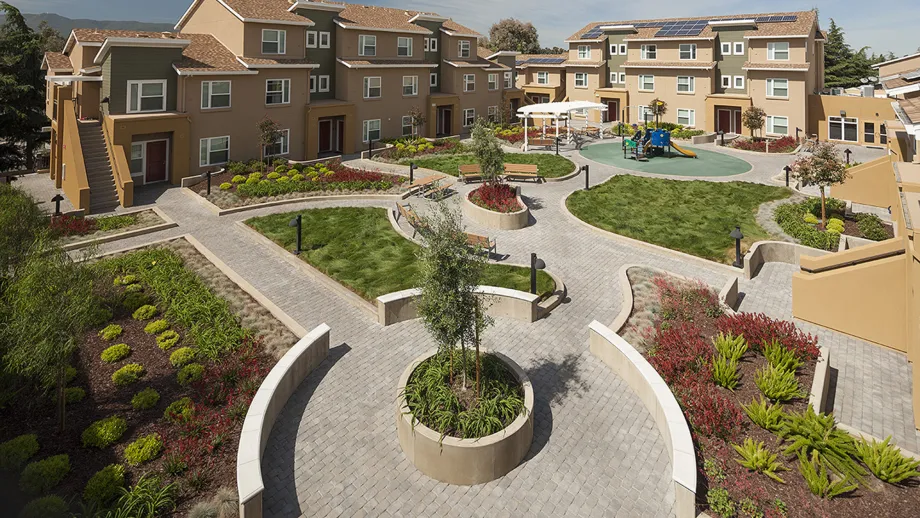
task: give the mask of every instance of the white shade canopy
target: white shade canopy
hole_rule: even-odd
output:
[[[574,112],[592,109],[607,111],[607,105],[588,101],[571,101],[569,102],[558,102],[535,104],[524,106],[518,109],[517,115],[521,117],[547,116],[554,117],[558,117],[564,115],[568,115]]]

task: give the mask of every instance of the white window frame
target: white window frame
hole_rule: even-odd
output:
[[[785,78],[766,78],[766,96],[772,98],[785,99],[789,99],[789,80]],[[777,82],[785,82],[786,95],[777,95],[776,92],[777,86]]]
[[[381,134],[381,119],[371,119],[369,120],[364,120],[362,126],[363,134],[363,142],[367,144],[370,140],[370,132],[375,131],[377,132],[377,136],[372,140],[380,140]],[[371,129],[372,123],[376,123],[376,129]]]
[[[411,115],[403,115],[401,118],[402,132],[402,136],[415,136],[415,129],[413,124]],[[406,128],[410,128],[408,132],[406,132]]]
[[[424,52],[429,52],[429,38],[425,37],[424,39],[423,37],[423,48]]]
[[[503,76],[504,82],[504,88],[506,89],[510,89],[514,87],[513,76],[513,72],[511,71],[506,71],[508,72],[504,72]]]
[[[627,55],[627,45],[626,43],[623,43],[619,44],[619,55]]]
[[[365,76],[363,80],[363,97],[365,100],[370,99],[380,99],[382,96],[382,78],[379,76]],[[371,96],[371,90],[375,88],[378,90],[378,95],[374,96]],[[376,87],[372,86],[373,80],[376,80],[377,85]]]
[[[654,92],[655,86],[655,76],[651,75],[643,74],[644,75],[639,75],[639,79],[638,90],[645,92]],[[651,88],[645,88],[647,82],[650,77]]]
[[[542,71],[538,71],[536,75],[536,84],[541,85],[545,85],[549,84],[548,81],[548,72]]]
[[[402,93],[403,97],[410,97],[418,95],[418,87],[419,85],[418,76],[402,76]],[[410,89],[410,93],[406,93],[406,89],[408,86]],[[409,80],[409,84],[407,84],[407,80]]]
[[[741,56],[745,55],[745,43],[742,41],[738,42],[734,42],[733,45],[733,51],[734,55]]]
[[[498,106],[487,106],[487,117],[490,122],[497,122],[499,118],[499,110]]]
[[[230,135],[223,136],[204,138],[200,139],[199,152],[199,167],[205,167],[225,164],[229,162],[230,152]],[[226,151],[228,160],[220,162],[211,162],[211,155],[215,152],[221,152]],[[211,146],[212,142],[219,139],[226,139],[226,150],[220,149],[215,150]],[[203,147],[207,156],[207,160],[203,161],[201,158],[201,153]]]
[[[640,48],[640,56],[641,60],[657,60],[657,44],[643,44]]]
[[[626,73],[624,72],[620,72],[619,75],[619,83],[625,85],[626,83]]]
[[[679,108],[677,111],[677,123],[682,125],[686,127],[695,127],[695,109],[685,109]],[[685,124],[681,122],[682,117],[689,121]],[[681,112],[686,112],[686,116],[684,117],[681,116]]]
[[[459,40],[458,43],[458,58],[469,58],[471,54],[470,55],[470,50],[471,46],[469,40]]]
[[[859,118],[851,117],[828,116],[828,140],[832,140],[842,142],[859,143]],[[841,130],[840,139],[831,137],[831,124],[836,122],[841,124]],[[852,126],[856,128],[856,136],[855,140],[849,140],[845,139],[847,126]]]
[[[262,35],[261,50],[263,55],[282,55],[286,54],[286,30],[272,29],[262,29]],[[268,43],[277,45],[277,52],[267,52],[264,46]],[[276,40],[267,40],[265,36],[269,33],[276,33]]]
[[[438,74],[436,73],[430,73],[429,77],[429,81],[430,87],[437,87],[438,85]]]
[[[771,135],[775,135],[788,136],[789,132],[789,118],[786,116],[780,116],[768,115],[766,118],[766,130],[767,134]],[[776,131],[776,119],[785,119],[785,123],[786,131],[782,133]]]
[[[318,32],[313,30],[306,30],[306,48],[318,48]]]
[[[463,127],[471,127],[475,122],[475,108],[467,108],[463,110]]]
[[[375,35],[360,34],[358,40],[358,56],[376,57],[377,38]],[[367,53],[367,49],[372,49],[372,53]]]
[[[610,43],[609,46],[609,53],[611,56],[616,55],[618,55],[618,44],[616,43]]]
[[[291,83],[291,79],[266,79],[265,96],[265,105],[269,106],[286,105],[290,104]],[[281,82],[281,102],[268,102],[268,96],[271,94],[276,94],[280,92],[274,90],[270,90],[269,87],[272,83],[278,83]]]
[[[588,88],[588,74],[583,72],[576,72],[574,75],[574,88]]]
[[[697,44],[679,44],[679,59],[682,61],[693,60],[697,59]],[[684,57],[684,52],[688,53],[689,57]],[[684,50],[686,46],[686,51]]]
[[[317,92],[330,92],[331,84],[331,79],[330,75],[319,75],[318,78],[318,83]]]
[[[579,60],[589,60],[591,56],[591,47],[588,45],[579,45],[577,49],[577,55]]]
[[[767,45],[767,61],[790,61],[790,47],[789,42],[769,42]],[[782,46],[786,46],[784,50],[776,48],[778,46]],[[785,57],[777,57],[778,52],[781,56],[784,52]]]
[[[311,75],[310,78],[309,83],[309,87],[310,93],[316,93],[317,91],[317,81],[318,83],[317,77],[319,76]]]
[[[475,74],[463,74],[463,92],[475,92]]]
[[[741,75],[739,76],[734,76],[733,79],[732,87],[735,89],[741,89],[741,90],[745,89],[745,76]]]
[[[429,50],[432,52],[437,52],[438,50],[438,38],[434,37],[430,39]]]
[[[284,129],[279,131],[281,135],[275,143],[270,145],[264,146],[264,153],[266,157],[288,155],[290,152],[290,129]],[[268,147],[278,145],[279,145],[279,153],[270,153]]]
[[[683,94],[695,94],[695,76],[677,76],[676,80],[677,82],[677,92]],[[688,88],[685,90],[681,90],[682,82],[681,84],[681,79],[686,80],[684,85]]]
[[[651,115],[650,111],[648,106],[643,105],[639,105],[637,108],[637,118],[640,123],[646,123],[646,114]],[[653,120],[653,117],[648,117],[648,120]]]
[[[609,74],[609,82],[612,84],[618,84],[618,73],[612,70]]]
[[[488,90],[490,91],[494,91],[499,89],[498,77],[498,73],[489,73],[487,77],[488,81],[487,80]]]
[[[732,55],[732,43],[730,42],[721,42],[721,54],[724,56],[728,56]]]
[[[732,87],[732,76],[730,75],[722,75],[721,78],[721,84],[722,88],[727,89],[731,89]]]
[[[413,38],[409,37],[397,37],[397,57],[413,57]],[[406,54],[399,53],[404,49],[405,49]]]
[[[168,94],[168,80],[132,80],[127,82],[127,104],[126,109],[127,113],[149,113],[162,112],[166,111]],[[151,84],[157,84],[162,85],[162,94],[157,96],[143,95],[143,86]],[[146,110],[142,109],[144,99],[156,98],[160,96],[162,100],[161,107],[157,109],[150,109]],[[132,109],[133,102],[132,95],[132,87],[136,85],[138,96],[136,109]]]
[[[325,31],[319,31],[319,49],[327,49],[331,48],[331,32]]]
[[[232,102],[232,85],[230,80],[224,80],[220,81],[202,81],[201,86],[201,110],[222,109],[227,109],[231,108]],[[227,94],[214,94],[214,85],[220,83],[227,83]],[[215,96],[227,96],[227,106],[213,106],[213,100]],[[207,84],[207,94],[205,94],[205,88]]]

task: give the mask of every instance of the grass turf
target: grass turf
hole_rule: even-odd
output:
[[[723,263],[731,263],[734,259],[734,241],[729,235],[736,225],[740,226],[745,237],[742,242],[742,254],[755,241],[773,238],[768,232],[757,224],[755,216],[759,206],[763,203],[788,197],[792,192],[785,188],[742,182],[719,182],[670,180],[626,175],[619,175],[588,191],[577,191],[568,198],[567,207],[578,218],[594,226],[625,236]]]
[[[575,169],[575,164],[565,157],[547,154],[533,154],[507,153],[504,160],[506,164],[536,164],[540,174],[548,178],[555,178],[571,174]],[[449,175],[458,176],[458,166],[478,163],[472,154],[458,154],[456,155],[443,155],[401,160],[402,164],[406,165],[412,162],[421,168],[432,169]]]
[[[384,294],[416,287],[420,266],[416,255],[420,245],[406,239],[391,227],[385,209],[340,207],[308,210],[302,211],[302,252],[299,257],[367,300],[371,301]],[[293,212],[254,218],[245,222],[250,226],[284,248],[291,250],[296,246],[296,229],[287,225],[299,213]],[[529,269],[505,265],[488,264],[483,273],[482,284],[519,290],[527,292],[530,286]],[[552,278],[541,270],[538,274],[538,293],[552,293],[556,289]]]

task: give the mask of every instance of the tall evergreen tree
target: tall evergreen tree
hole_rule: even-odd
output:
[[[861,79],[875,75],[876,71],[870,67],[874,64],[885,60],[882,56],[867,55],[868,46],[855,51],[846,43],[844,30],[831,18],[827,36],[827,41],[824,48],[825,52],[825,86],[847,88],[862,84]]]

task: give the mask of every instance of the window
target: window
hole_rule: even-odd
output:
[[[612,84],[617,84],[618,82],[618,76],[617,72],[610,72],[609,77],[609,82]]]
[[[864,122],[864,139],[865,143],[870,144],[875,143],[875,123],[869,122]]]
[[[471,92],[475,91],[475,74],[463,74],[463,92]]]
[[[463,58],[470,58],[470,42],[467,40],[462,40],[458,42],[458,57]]]
[[[722,42],[721,45],[721,52],[723,56],[727,56],[732,54],[731,49],[732,49],[731,44],[730,42]]]
[[[133,175],[144,175],[144,159],[145,143],[133,143],[131,146],[131,154],[130,173]]]
[[[307,30],[306,33],[306,48],[317,48],[318,44],[318,35],[317,31],[311,31]]]
[[[641,60],[653,60],[657,59],[657,45],[652,44],[650,45],[641,45]]]
[[[382,93],[381,77],[364,77],[364,99],[371,99],[380,98]]]
[[[436,52],[438,49],[438,39],[436,38],[429,38],[430,41],[429,46],[429,50],[432,52]]]
[[[330,48],[331,44],[331,33],[323,31],[324,32],[319,32],[319,48],[326,49]]]
[[[153,81],[128,81],[129,98],[128,113],[158,112],[166,110],[166,104],[167,80],[155,80]]]
[[[411,57],[413,54],[413,41],[411,37],[397,37],[397,55],[401,57]]]
[[[403,96],[414,96],[418,95],[418,76],[403,76],[402,80],[403,88],[402,90]]]
[[[231,106],[231,81],[204,81],[200,84],[202,85],[201,105],[201,109],[228,108]]]
[[[723,75],[722,77],[721,75],[721,82],[722,88],[731,88],[731,86],[732,76],[727,75]]]
[[[381,122],[379,118],[375,120],[367,120],[363,121],[363,141],[365,143],[380,139],[380,134]]]
[[[463,109],[463,127],[470,127],[474,125],[475,121],[475,108]]]
[[[679,54],[680,60],[696,60],[697,56],[697,44],[680,44],[679,49]]]
[[[412,116],[406,115],[401,117],[402,133],[403,136],[407,136],[414,135],[414,129],[413,120]]]
[[[617,55],[618,53],[618,45],[612,42],[609,46],[609,51],[610,55]]]
[[[438,85],[438,74],[436,73],[431,73],[430,76],[430,86],[433,87],[437,87]]]
[[[266,105],[286,104],[290,104],[290,79],[275,79],[266,81]]]
[[[262,29],[262,54],[285,54],[286,50],[286,31],[282,30],[278,30]]]
[[[695,93],[695,77],[691,76],[677,76],[677,91],[680,93]]]
[[[548,84],[548,72],[537,72],[537,84],[539,84],[543,85]]]
[[[578,59],[583,60],[590,59],[591,53],[590,46],[586,45],[579,45],[577,50],[578,54]]]
[[[788,98],[788,79],[777,79],[769,78],[766,80],[767,86],[767,97],[775,97]]]
[[[424,42],[424,50],[425,52],[429,52],[429,43],[430,39],[426,37],[427,38],[423,38]]]
[[[493,123],[498,121],[498,106],[489,106],[488,109],[488,120]]]
[[[626,73],[624,72],[620,72],[619,75],[619,83],[621,84],[625,84],[626,82]]]
[[[627,53],[627,44],[624,43],[619,45],[619,54],[622,55],[626,55]]]
[[[376,35],[359,35],[359,56],[376,56]]]
[[[264,152],[265,156],[272,156],[285,155],[289,153],[290,130],[286,129],[280,131],[280,138],[274,143],[264,147]]]
[[[767,116],[766,126],[768,134],[779,135],[788,135],[788,117],[780,116]]]
[[[691,127],[695,125],[695,110],[689,109],[677,109],[677,123],[684,126]]]
[[[330,92],[330,75],[322,75],[318,77],[318,92]]]
[[[201,167],[207,166],[224,164],[229,162],[229,148],[230,136],[224,136],[222,137],[204,138],[200,140],[200,158],[199,163]]]
[[[573,85],[577,88],[587,88],[588,82],[587,73],[575,73],[574,76],[575,84]]]
[[[768,60],[789,60],[789,42],[776,42],[774,43],[768,43]]]
[[[498,89],[498,73],[488,73],[488,88],[490,91]]]
[[[744,89],[745,87],[745,77],[743,76],[734,76],[734,88],[737,89]]]
[[[310,88],[310,92],[313,93],[317,91],[317,76],[310,75],[310,79],[309,88]]]
[[[509,71],[510,72],[504,72],[504,87],[505,89],[509,89],[513,88],[513,72]]]
[[[739,56],[743,56],[745,53],[745,43],[743,42],[736,42],[733,44],[734,48],[734,54]]]
[[[638,118],[640,122],[646,122],[652,120],[653,118],[651,111],[647,106],[643,106],[641,105],[637,107],[638,109]]]
[[[858,119],[848,117],[844,118],[837,116],[828,117],[829,131],[829,140],[845,141],[850,142],[858,142]]]
[[[654,79],[655,79],[653,75],[639,75],[639,90],[648,91],[654,91]]]

